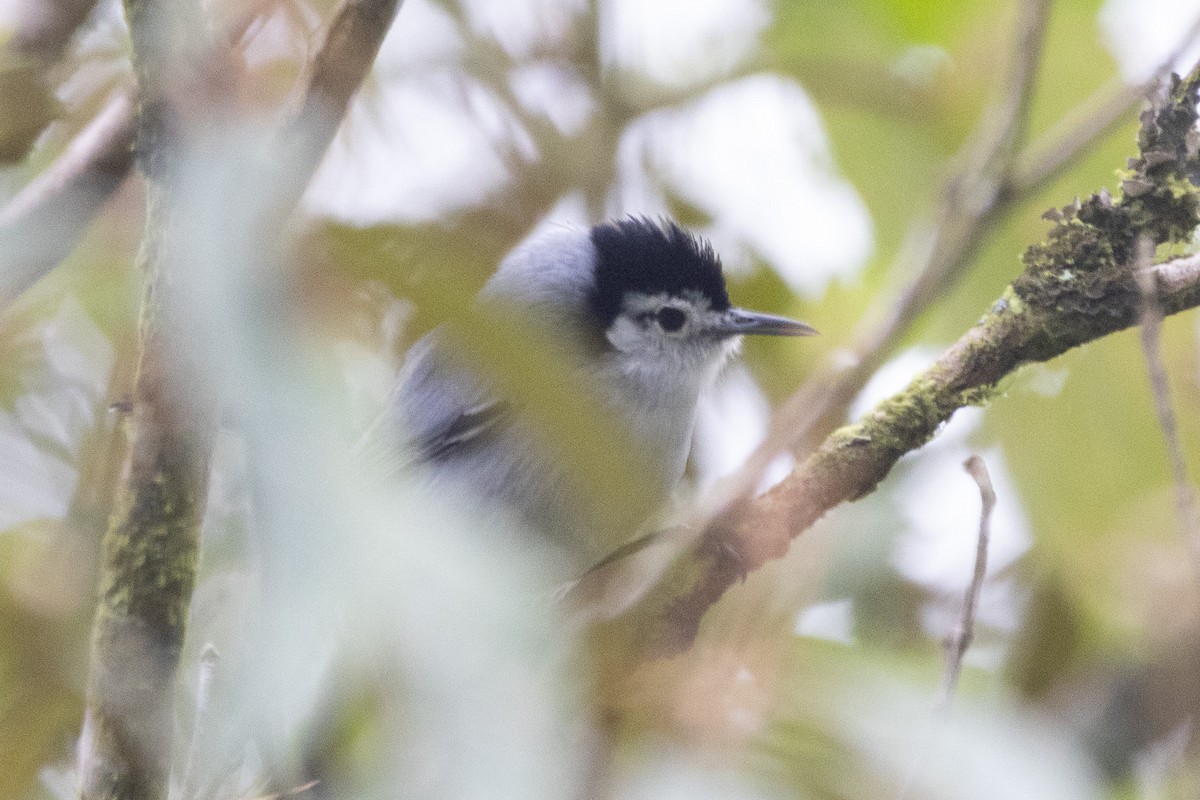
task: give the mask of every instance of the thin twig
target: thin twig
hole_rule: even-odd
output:
[[[1162,431],[1174,484],[1176,510],[1181,532],[1197,564],[1200,565],[1200,517],[1197,512],[1196,493],[1188,475],[1186,461],[1180,441],[1176,417],[1170,397],[1169,381],[1161,350],[1161,329],[1163,317],[1158,298],[1159,292],[1154,273],[1146,268],[1153,255],[1153,243],[1143,237],[1139,242],[1136,259],[1139,289],[1142,301],[1140,320],[1141,342],[1156,414]]]
[[[972,455],[963,464],[964,469],[977,483],[981,498],[981,510],[973,575],[964,599],[961,615],[957,626],[945,643],[947,657],[940,701],[940,705],[947,706],[950,702],[956,689],[966,652],[973,640],[976,611],[987,569],[987,554],[990,537],[990,520],[997,500],[986,464],[980,456]]]
[[[946,656],[942,686],[933,716],[929,719],[912,767],[898,795],[898,800],[905,800],[911,795],[943,725],[958,683],[965,654],[973,639],[977,607],[987,570],[987,554],[990,537],[990,519],[996,503],[996,497],[986,465],[979,455],[971,455],[963,464],[964,470],[976,481],[981,497],[981,509],[973,574],[966,591],[959,620],[955,628],[946,638],[944,645]]]
[[[1056,177],[1085,149],[1104,135],[1126,116],[1128,112],[1158,87],[1177,61],[1200,37],[1200,15],[1198,15],[1181,41],[1160,63],[1150,79],[1140,84],[1128,85],[1118,77],[1098,90],[1089,98],[1066,115],[1054,126],[1018,156],[1015,167],[1008,179],[1009,191],[1020,196],[1027,196],[1039,190]]]
[[[701,531],[704,525],[751,495],[771,463],[783,452],[805,455],[844,420],[846,409],[910,327],[966,270],[997,214],[1018,199],[1009,192],[1001,191],[1007,174],[1027,133],[1029,109],[1043,45],[1050,0],[1026,0],[1021,6],[1010,56],[1010,68],[998,91],[997,100],[985,111],[976,130],[955,160],[962,168],[947,181],[932,224],[925,220],[915,221],[898,256],[890,268],[891,275],[915,275],[900,294],[864,317],[868,322],[860,327],[847,359],[844,354],[809,378],[780,408],[765,439],[738,472],[715,487],[690,527]]]

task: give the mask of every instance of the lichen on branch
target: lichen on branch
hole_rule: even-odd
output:
[[[977,323],[902,391],[880,403],[860,420],[835,431],[789,477],[762,496],[739,502],[712,521],[693,548],[680,557],[649,595],[624,620],[637,631],[637,658],[678,652],[692,643],[705,612],[736,580],[786,552],[791,541],[835,506],[872,493],[901,456],[926,444],[959,407],[988,403],[1001,380],[1025,363],[1049,360],[1076,346],[1137,324],[1141,302],[1135,254],[1138,239],[1146,238],[1158,246],[1187,243],[1200,220],[1200,162],[1195,131],[1200,65],[1184,79],[1172,76],[1165,98],[1142,114],[1138,157],[1131,159],[1116,197],[1105,191],[1046,214],[1055,223],[1045,240],[1028,248],[1023,257],[1024,270]],[[1167,315],[1200,305],[1200,259],[1191,258],[1151,267],[1162,311]]]
[[[1043,360],[1111,331],[1113,318],[1125,327],[1136,319],[1140,292],[1131,267],[1137,242],[1144,237],[1156,245],[1188,242],[1200,219],[1197,186],[1200,176],[1196,134],[1198,73],[1195,69],[1185,81],[1172,75],[1170,90],[1162,104],[1143,111],[1138,139],[1140,155],[1130,161],[1115,200],[1106,190],[1045,215],[1056,223],[1043,242],[1030,246],[1023,256],[1025,271],[1013,282],[1012,291],[1043,325],[1031,333],[1028,345],[1030,360]]]

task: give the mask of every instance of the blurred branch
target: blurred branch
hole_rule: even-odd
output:
[[[283,160],[287,180],[292,190],[288,195],[297,200],[319,165],[323,155],[333,140],[353,96],[365,78],[400,7],[402,0],[343,0],[326,30],[324,37],[309,67],[304,83],[305,88],[298,108],[283,127],[279,139],[288,157]]]
[[[216,421],[215,402],[210,387],[181,387],[176,379],[179,374],[200,374],[171,340],[172,312],[168,287],[179,264],[174,248],[178,212],[171,179],[174,157],[180,148],[180,111],[173,102],[190,67],[195,67],[196,33],[203,30],[198,6],[150,0],[125,0],[137,84],[136,153],[147,178],[147,212],[139,265],[145,279],[138,335],[138,362],[127,428],[128,452],[110,523],[103,539],[100,596],[93,625],[85,715],[78,755],[81,797],[85,800],[162,800],[167,797],[174,730],[175,678],[194,582]]]
[[[1141,341],[1156,413],[1163,435],[1175,487],[1176,506],[1181,532],[1194,559],[1200,566],[1200,520],[1197,516],[1195,492],[1188,476],[1186,462],[1180,442],[1175,412],[1171,402],[1168,376],[1161,354],[1161,327],[1163,315],[1157,294],[1158,289],[1147,271],[1142,270],[1139,274]],[[1138,264],[1149,264],[1153,255],[1153,244],[1144,238],[1138,242]]]
[[[985,462],[977,455],[972,455],[962,465],[978,486],[981,498],[981,509],[976,554],[972,578],[964,598],[963,608],[958,625],[946,642],[947,658],[940,705],[948,705],[957,686],[966,652],[973,640],[976,611],[987,569],[987,554],[990,537],[990,522],[997,498]]]
[[[178,231],[182,206],[175,171],[188,143],[189,121],[209,117],[228,94],[221,66],[209,61],[199,6],[152,0],[125,0],[137,84],[135,137],[137,162],[147,177],[146,227],[138,263],[146,275],[139,330],[139,358],[127,431],[129,451],[111,522],[104,538],[99,600],[94,625],[86,712],[79,750],[80,793],[84,799],[161,800],[167,796],[173,733],[174,682],[194,581],[216,422],[216,400],[214,387],[179,378],[205,375],[194,354],[172,337],[176,317],[191,310],[180,307],[171,289],[181,262]],[[280,205],[296,200],[337,128],[351,95],[367,72],[398,6],[397,0],[344,0],[312,64],[302,108],[284,130],[285,153],[302,156],[274,162],[297,187]]]
[[[23,188],[0,212],[0,308],[10,302],[69,255],[96,215],[123,180],[132,164],[134,127],[132,99],[128,90],[120,90],[69,145],[61,157]]]
[[[0,37],[0,103],[12,112],[0,116],[0,163],[11,164],[24,159],[40,135],[59,113],[60,106],[55,95],[55,80],[51,72],[70,42],[75,31],[88,16],[95,4],[94,0],[18,0],[19,14],[12,18],[13,29],[10,37]]]
[[[1163,76],[1157,72],[1154,81],[1130,86],[1118,78],[1095,92],[1091,97],[1066,114],[1056,127],[1042,136],[1021,154],[1007,179],[1009,192],[1016,198],[1026,197],[1043,187],[1072,163],[1082,151],[1105,135],[1159,84]]]
[[[1141,236],[1157,244],[1188,242],[1200,219],[1200,160],[1193,143],[1200,64],[1185,80],[1174,80],[1166,102],[1143,115],[1139,141],[1140,151],[1116,201],[1105,191],[1054,212],[1055,225],[1045,240],[1024,253],[1025,269],[979,322],[904,390],[879,404],[859,422],[837,429],[789,477],[762,496],[729,506],[712,520],[693,549],[684,554],[636,610],[644,652],[672,653],[691,645],[705,611],[737,580],[788,550],[789,542],[835,506],[870,494],[902,455],[925,444],[959,407],[984,404],[995,394],[998,383],[1022,364],[1049,360],[1079,345],[1137,324],[1142,306],[1135,249]],[[1200,305],[1200,256],[1191,256],[1144,269],[1155,283],[1162,314],[1172,314]]]
[[[868,322],[856,333],[848,368],[844,355],[809,378],[780,408],[763,443],[753,452],[741,470],[717,488],[702,515],[706,520],[746,499],[758,484],[765,469],[783,452],[808,453],[845,419],[846,409],[912,324],[963,275],[998,215],[1016,199],[1004,180],[1026,135],[1028,116],[1051,0],[1022,0],[1010,56],[1011,65],[994,102],[983,115],[976,130],[956,159],[962,168],[947,181],[932,223],[922,220],[911,227],[904,248],[891,268],[892,273],[916,275],[898,297],[864,316]]]
[[[1007,179],[1009,192],[1016,198],[1026,197],[1040,189],[1060,174],[1084,150],[1103,136],[1158,87],[1169,74],[1172,66],[1200,37],[1200,16],[1196,17],[1191,27],[1175,49],[1163,60],[1150,80],[1132,86],[1117,78],[1066,115],[1056,126],[1041,137],[1018,156]]]
[[[34,0],[23,3],[23,13],[8,45],[17,52],[35,59],[44,67],[56,62],[69,43],[74,33],[87,18],[96,4],[96,0]]]
[[[115,93],[104,108],[74,139],[59,158],[25,186],[0,212],[0,308],[4,307],[46,274],[70,254],[112,194],[123,182],[133,164],[135,119],[131,89],[123,89]],[[264,10],[265,3],[258,3],[246,14],[239,17],[221,39],[218,56],[223,57],[225,49],[232,47]]]

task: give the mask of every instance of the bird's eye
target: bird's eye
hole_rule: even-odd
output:
[[[659,325],[664,331],[671,332],[675,332],[681,329],[686,322],[687,316],[684,311],[675,307],[667,306],[657,310],[656,319]]]

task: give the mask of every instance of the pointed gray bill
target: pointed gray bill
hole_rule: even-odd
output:
[[[811,336],[819,333],[814,327],[802,322],[779,316],[737,308],[730,308],[724,315],[716,330],[727,335],[764,335],[787,336]]]

